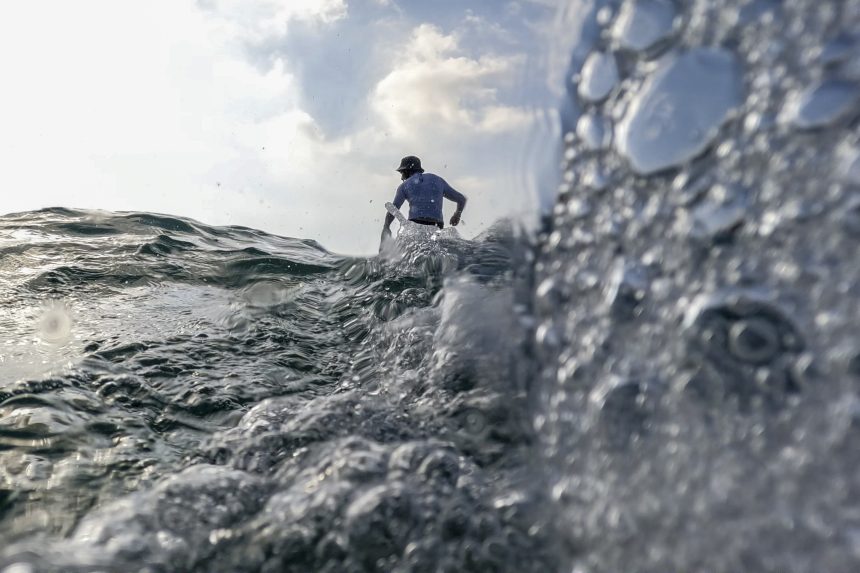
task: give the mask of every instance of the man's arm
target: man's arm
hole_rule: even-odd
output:
[[[386,213],[382,235],[383,242],[386,238],[391,237],[391,233],[390,226],[394,219],[394,216],[390,213]],[[402,183],[397,189],[394,200],[391,202],[399,209],[405,201],[405,195]]]
[[[390,226],[394,219],[394,217],[391,213],[387,213],[385,217],[383,230],[382,233],[382,240],[388,237],[391,237],[392,233],[391,234]]]
[[[456,226],[460,223],[460,218],[467,202],[467,198],[462,194],[457,191],[445,182],[445,186],[443,192],[443,196],[448,199],[453,201],[457,204],[457,208],[450,221],[451,226]]]

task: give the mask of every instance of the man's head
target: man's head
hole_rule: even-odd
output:
[[[406,180],[414,174],[417,173],[423,173],[424,171],[421,165],[421,162],[419,158],[415,156],[406,156],[401,161],[400,165],[396,170],[401,173],[402,180]]]

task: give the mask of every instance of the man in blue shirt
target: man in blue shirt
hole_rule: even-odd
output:
[[[443,215],[443,197],[452,200],[457,204],[457,208],[450,220],[451,226],[457,226],[467,201],[466,197],[454,189],[442,178],[433,174],[424,172],[419,158],[414,156],[408,156],[403,158],[397,171],[401,173],[402,182],[397,189],[393,204],[400,209],[405,200],[409,202],[409,220],[419,224],[436,226],[440,228],[444,228]],[[382,235],[383,240],[391,236],[390,225],[394,218],[390,213],[385,216],[384,228]]]

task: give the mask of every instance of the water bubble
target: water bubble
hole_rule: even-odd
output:
[[[729,351],[741,361],[752,364],[759,364],[766,363],[773,359],[780,350],[780,336],[773,323],[763,319],[754,317],[749,319],[740,320],[731,325],[729,333]]]
[[[780,0],[753,0],[741,8],[738,18],[741,23],[748,24],[761,20],[772,18],[774,14],[780,7]]]
[[[860,379],[860,352],[856,352],[847,362],[847,370],[849,374],[855,378]]]
[[[591,204],[586,198],[576,197],[567,202],[567,213],[573,221],[585,218],[589,216],[593,209]]]
[[[649,420],[653,417],[655,409],[654,389],[647,384],[634,380],[628,380],[615,384],[602,398],[600,408],[600,425],[607,443],[611,447],[622,447],[634,440],[641,437],[647,432]]]
[[[609,186],[609,179],[605,171],[599,165],[592,165],[585,168],[582,178],[582,184],[593,191],[600,192],[604,191]]]
[[[616,317],[621,318],[630,318],[638,311],[649,290],[649,282],[646,272],[641,266],[625,262],[624,260],[618,260],[612,272],[606,292],[606,300]]]
[[[582,116],[577,123],[576,129],[576,133],[586,148],[593,151],[606,148],[609,143],[607,135],[611,130],[611,126],[608,119],[593,113],[589,113]]]
[[[844,210],[842,217],[844,226],[849,233],[855,236],[860,236],[860,197],[856,197],[849,202]]]
[[[456,455],[448,451],[442,450],[438,450],[429,454],[421,463],[417,471],[418,475],[422,476],[426,479],[442,483],[446,483],[452,486],[456,484],[458,478],[461,472],[461,468],[460,463]]]
[[[604,6],[598,11],[596,16],[596,20],[599,25],[604,26],[608,25],[611,21],[613,17],[613,9],[609,6]]]
[[[616,130],[619,149],[630,161],[634,170],[643,175],[651,174],[678,165],[701,154],[711,143],[729,114],[741,101],[740,69],[734,54],[721,49],[699,47],[680,56],[665,59],[631,104],[629,110]]]
[[[401,485],[395,483],[391,485],[381,485],[368,490],[351,503],[345,514],[347,534],[351,546],[361,549],[366,560],[376,561],[399,553],[406,544],[411,527],[411,523],[416,519],[415,496]]]
[[[699,297],[691,307],[685,319],[686,325],[696,333],[694,338],[705,345],[706,353],[712,356],[718,363],[729,356],[742,363],[757,364],[770,362],[783,352],[798,352],[804,346],[799,331],[783,310],[756,291],[736,290]]]
[[[748,211],[746,201],[733,190],[718,185],[716,188],[711,190],[712,199],[696,207],[692,212],[692,227],[690,233],[695,239],[723,240],[731,236],[733,232],[743,225]]]
[[[71,336],[72,332],[73,322],[70,310],[64,303],[56,302],[52,302],[45,307],[37,325],[37,332],[39,337],[45,342],[58,345],[67,342]]]
[[[827,126],[837,122],[858,111],[858,103],[860,103],[860,87],[857,83],[835,79],[829,79],[816,84],[801,92],[797,92],[787,100],[781,118],[784,122],[801,129],[813,129]]]
[[[826,44],[822,50],[819,59],[821,64],[828,67],[840,64],[857,55],[858,47],[857,39],[849,35],[845,34],[837,37]]]
[[[671,34],[675,15],[675,9],[672,3],[667,0],[628,0],[623,6],[612,30],[612,36],[621,48],[636,51],[644,51],[654,46]]]
[[[587,58],[581,71],[578,89],[579,96],[584,100],[592,102],[599,102],[606,98],[619,82],[619,74],[615,57],[611,54],[600,52],[592,52]]]
[[[844,145],[839,152],[839,171],[844,181],[851,183],[860,185],[860,149],[853,145]]]
[[[709,402],[731,398],[744,408],[766,405],[778,407],[802,388],[812,372],[802,353],[805,344],[796,325],[791,321],[786,312],[771,300],[764,291],[735,289],[699,297],[690,308],[685,320],[689,337],[690,363],[696,369],[686,385],[687,389]]]
[[[470,434],[477,435],[483,434],[487,427],[487,419],[485,414],[480,410],[473,408],[468,408],[459,415],[459,419],[462,429]]]
[[[860,46],[851,56],[847,58],[838,65],[837,72],[842,79],[856,82],[860,82]]]

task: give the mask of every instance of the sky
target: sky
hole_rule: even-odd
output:
[[[556,13],[555,0],[146,0],[31,0],[0,3],[0,185],[0,214],[55,206],[122,211],[147,211],[186,216],[215,225],[243,225],[286,236],[316,239],[335,253],[368,255],[377,251],[385,202],[392,199],[400,177],[394,170],[403,155],[419,155],[426,166],[470,198],[459,232],[470,238],[501,217],[531,215],[537,210],[528,140],[552,121],[552,95],[545,71],[545,31]]]

